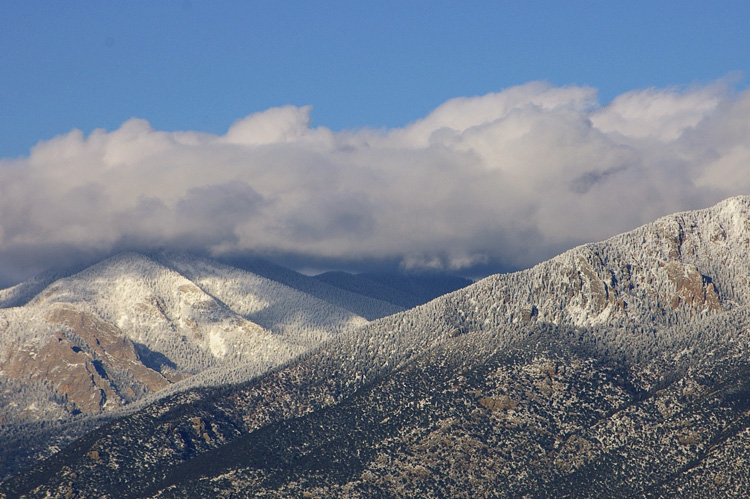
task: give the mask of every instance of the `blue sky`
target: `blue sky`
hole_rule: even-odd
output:
[[[147,119],[156,129],[224,132],[234,121],[250,113],[285,104],[313,105],[312,123],[335,129],[401,126],[420,118],[449,98],[484,94],[538,79],[558,85],[587,85],[598,89],[601,104],[630,89],[700,84],[730,75],[743,75],[742,86],[750,66],[750,2],[666,1],[593,2],[323,1],[212,2],[206,1],[58,2],[33,0],[28,2],[2,2],[0,13],[0,158],[26,154],[36,142],[78,128],[87,133],[97,128],[113,129],[132,116]]]
[[[387,270],[443,270],[474,277],[527,267],[581,243],[603,239],[672,212],[706,207],[732,195],[750,194],[750,1],[511,2],[405,1],[247,1],[33,1],[0,3],[0,287],[50,267],[80,263],[127,250],[181,249],[219,257],[265,256],[300,269]]]

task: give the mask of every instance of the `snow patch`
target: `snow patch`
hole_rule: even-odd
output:
[[[209,348],[211,352],[215,357],[220,358],[224,358],[227,353],[227,347],[223,338],[218,332],[212,331],[209,336]]]

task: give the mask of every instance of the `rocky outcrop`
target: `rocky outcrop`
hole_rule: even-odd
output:
[[[113,409],[135,399],[138,394],[158,391],[171,382],[165,376],[143,365],[133,343],[117,327],[102,320],[90,313],[80,311],[71,305],[60,304],[51,310],[46,319],[48,323],[58,328],[59,332],[46,341],[26,345],[5,359],[2,365],[3,373],[10,378],[34,380],[51,384],[53,390],[67,401],[66,408],[69,412],[96,413],[103,409]]]
[[[714,285],[710,278],[702,275],[695,266],[689,265],[681,265],[675,262],[670,262],[665,265],[665,270],[670,282],[674,285],[676,292],[670,299],[670,303],[673,309],[686,306],[699,311],[702,310],[714,311],[721,310],[722,306],[718,294]]]

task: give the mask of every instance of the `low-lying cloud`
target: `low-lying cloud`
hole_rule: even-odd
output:
[[[277,107],[239,120],[222,136],[196,132],[155,131],[146,120],[133,118],[114,131],[96,130],[87,137],[77,130],[37,144],[26,158],[0,160],[0,280],[11,281],[52,265],[76,261],[82,255],[103,255],[124,249],[183,249],[216,255],[263,254],[350,268],[358,262],[399,262],[404,269],[442,269],[463,273],[527,267],[579,243],[602,239],[675,211],[704,207],[732,195],[750,193],[750,91],[737,92],[721,82],[699,88],[638,90],[621,95],[605,106],[598,105],[595,88],[561,87],[535,82],[487,95],[449,100],[424,118],[402,128],[335,132],[323,127],[310,127],[310,107]]]

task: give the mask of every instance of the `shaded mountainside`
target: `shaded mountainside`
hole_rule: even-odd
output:
[[[287,268],[262,259],[245,259],[236,261],[231,260],[228,262],[237,268],[279,283],[340,307],[369,320],[373,320],[384,316],[403,311],[404,307],[366,292],[360,292],[330,284],[314,277],[308,276]],[[425,299],[421,303],[429,301]]]
[[[316,276],[314,278],[329,284],[352,292],[388,302],[406,309],[412,308],[471,284],[472,280],[443,274],[404,274],[378,273],[350,274],[345,272],[327,272]]]
[[[49,497],[81,496],[140,497],[248,496],[273,497],[600,497],[603,489],[611,497],[746,497],[750,491],[748,480],[750,429],[750,197],[730,199],[710,209],[674,215],[604,242],[582,246],[524,272],[494,276],[409,311],[389,316],[336,336],[300,358],[245,384],[178,393],[93,431],[30,471],[1,484],[0,491],[10,496]]]

